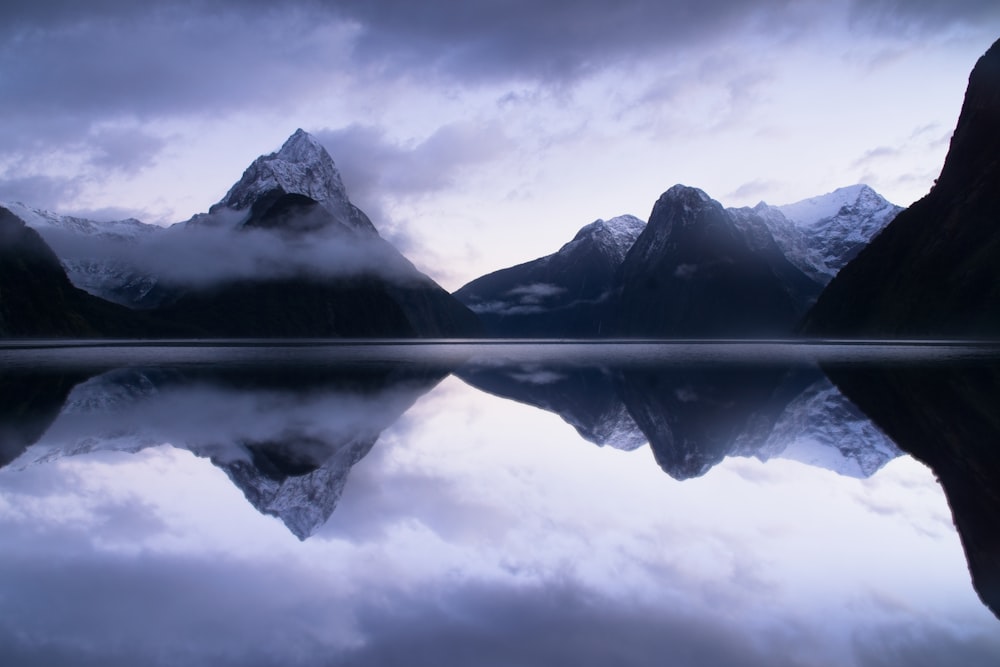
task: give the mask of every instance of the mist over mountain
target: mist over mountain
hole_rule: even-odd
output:
[[[477,318],[382,238],[365,214],[351,203],[332,159],[314,138],[298,129],[277,152],[257,158],[224,197],[206,213],[164,229],[131,220],[105,223],[52,214],[18,204],[14,208],[21,218],[42,230],[77,286],[107,300],[146,312],[154,319],[171,323],[189,335],[228,336],[470,336],[481,331]],[[100,335],[102,327],[78,328],[62,331],[65,336],[75,331]],[[137,328],[135,336],[149,333]]]

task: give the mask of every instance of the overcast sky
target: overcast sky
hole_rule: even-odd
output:
[[[161,224],[183,220],[219,201],[255,156],[273,151],[299,126],[313,133],[330,149],[351,195],[385,235],[449,290],[485,272],[552,252],[589,221],[629,213],[645,218],[659,194],[677,182],[700,187],[727,206],[790,202],[863,181],[904,206],[926,193],[940,169],[971,67],[1000,33],[1000,4],[992,0],[598,0],[360,1],[169,0],[152,4],[121,0],[6,0],[0,14],[0,199],[99,218],[134,217]]]

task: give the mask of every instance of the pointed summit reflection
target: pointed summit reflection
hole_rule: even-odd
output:
[[[421,396],[448,374],[438,367],[402,367],[378,364],[315,369],[136,368],[110,370],[81,382],[69,392],[62,409],[41,438],[13,463],[15,467],[98,451],[136,452],[164,444],[186,449],[220,467],[258,511],[279,518],[297,538],[306,539],[325,523],[336,507],[352,467],[371,450],[383,430],[392,424]]]

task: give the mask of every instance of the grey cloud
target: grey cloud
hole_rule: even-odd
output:
[[[774,181],[766,179],[756,179],[741,184],[735,189],[726,195],[726,199],[734,199],[743,200],[749,198],[763,199],[768,192],[772,192],[778,183]]]
[[[65,178],[46,175],[36,174],[22,176],[18,175],[2,174],[0,178],[0,200],[11,201],[19,201],[31,205],[43,204],[52,208],[59,208],[62,203],[68,202],[78,195],[82,188],[82,179],[78,177]]]
[[[89,143],[92,145],[90,161],[92,165],[101,168],[134,172],[152,165],[156,155],[168,144],[165,139],[151,135],[135,128],[106,128],[93,132]]]
[[[417,195],[442,189],[450,185],[463,168],[490,160],[502,153],[509,143],[502,128],[495,124],[456,123],[443,126],[421,142],[410,145],[403,145],[388,138],[382,128],[357,124],[342,128],[317,131],[313,135],[325,145],[335,160],[354,199],[362,202],[370,201],[380,193],[391,192],[395,196]]]
[[[612,64],[622,64],[630,58],[657,52],[676,53],[682,46],[708,39],[717,39],[728,30],[784,13],[792,3],[782,0],[761,0],[751,3],[723,0],[658,2],[651,0],[628,0],[611,4],[597,0],[539,3],[528,0],[502,0],[477,4],[475,11],[456,11],[453,3],[442,0],[414,3],[398,0],[365,1],[347,0],[336,4],[340,14],[357,22],[362,32],[356,45],[359,57],[393,67],[412,67],[413,63],[462,78],[479,80],[483,77],[513,77],[546,80],[567,80]]]
[[[956,25],[981,25],[985,22],[1000,19],[1000,5],[992,0],[853,0],[851,8],[852,16],[855,22],[869,25],[877,29],[913,27],[926,32],[940,32]]]

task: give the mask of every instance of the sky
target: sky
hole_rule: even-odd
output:
[[[7,0],[0,13],[0,200],[99,219],[134,217],[157,225],[182,221],[218,202],[256,156],[274,151],[300,126],[316,136],[331,152],[353,201],[369,214],[379,231],[450,291],[481,274],[553,252],[587,222],[628,213],[645,219],[658,195],[677,182],[699,187],[727,206],[789,203],[863,181],[904,207],[926,193],[940,170],[973,63],[1000,34],[1000,5],[993,0],[551,0],[483,0],[458,4],[448,0],[289,0],[167,0],[150,4],[124,0]]]

